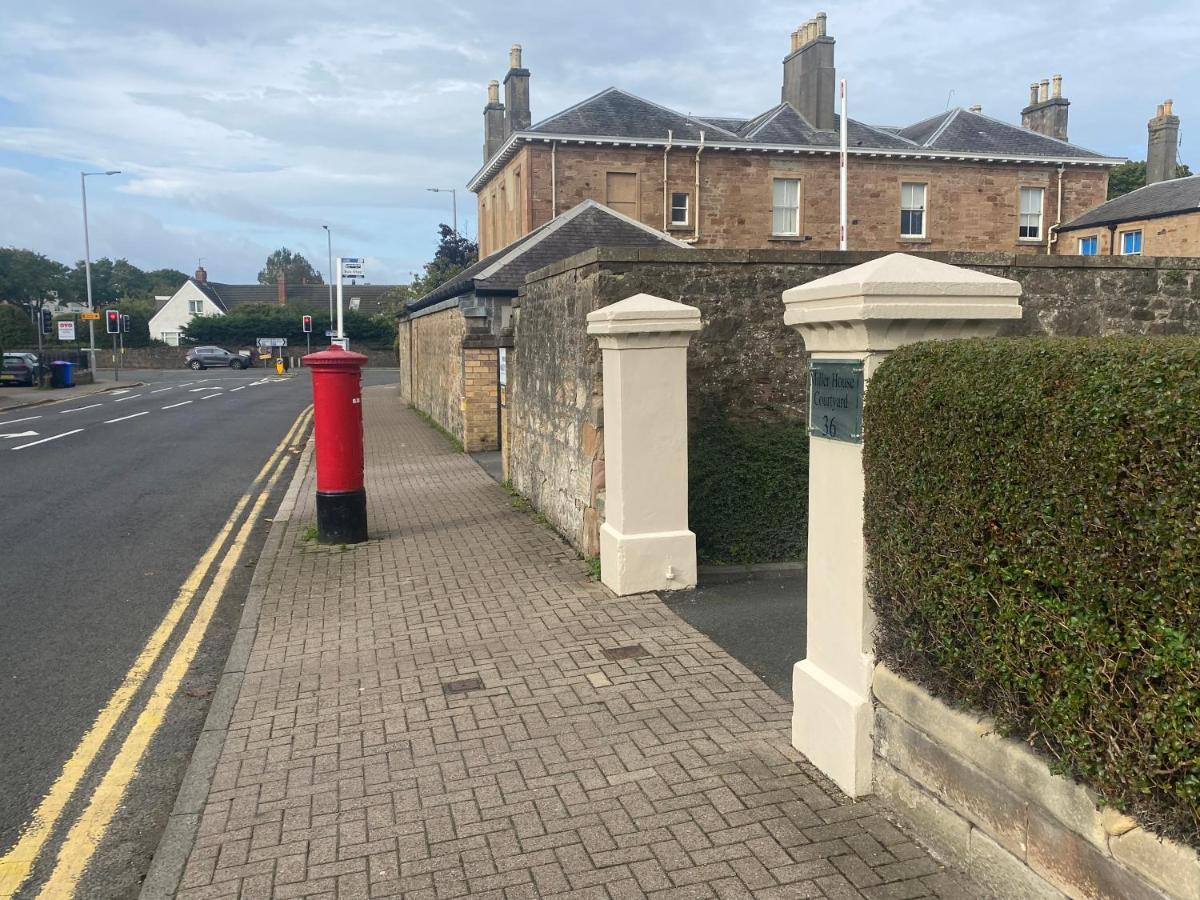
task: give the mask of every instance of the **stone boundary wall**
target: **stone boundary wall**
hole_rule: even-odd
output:
[[[401,399],[427,414],[462,442],[464,436],[463,401],[463,339],[467,330],[465,320],[456,303],[442,309],[398,322],[397,355],[399,360]]]
[[[1159,838],[1113,808],[1100,808],[1092,791],[1064,776],[1053,774],[1041,756],[1019,742],[999,736],[991,719],[955,710],[881,664],[875,668],[874,790],[904,819],[917,828],[927,842],[999,897],[1043,898],[1078,897],[1136,900],[1165,897],[1192,900],[1200,896],[1200,858],[1193,849]]]
[[[718,414],[753,421],[805,418],[807,358],[800,336],[783,324],[782,291],[883,255],[874,252],[627,249],[598,247],[530,274],[517,302],[508,402],[508,472],[514,485],[579,549],[590,554],[603,517],[602,398],[600,354],[585,333],[587,312],[642,292],[700,308],[704,323],[688,350],[688,391],[690,416]],[[917,255],[1019,281],[1023,287],[1023,318],[1007,327],[1007,333],[1070,336],[1121,334],[1200,334],[1200,258],[1078,257],[999,253],[931,252]]]

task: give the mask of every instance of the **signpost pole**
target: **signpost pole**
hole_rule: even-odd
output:
[[[119,381],[119,372],[117,350],[117,336],[114,332],[112,336],[113,344],[113,359],[114,381]]]
[[[343,279],[342,274],[343,258],[339,257],[337,260],[336,303],[336,339],[340,346],[344,337],[343,326]]]

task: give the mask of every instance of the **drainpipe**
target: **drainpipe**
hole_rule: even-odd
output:
[[[551,141],[551,169],[552,191],[552,219],[557,216],[557,190],[556,167],[556,155],[557,141]]]
[[[702,129],[700,132],[700,139],[695,158],[695,184],[694,188],[695,198],[695,220],[693,237],[685,242],[687,243],[697,243],[700,236],[700,216],[701,212],[700,191],[700,158],[704,148],[705,133]]]
[[[669,221],[669,197],[668,174],[668,153],[671,148],[673,139],[673,130],[668,129],[668,139],[664,149],[663,172],[663,232],[668,231]]]
[[[1056,219],[1056,223],[1047,230],[1047,238],[1046,251],[1047,255],[1052,254],[1053,245],[1058,241],[1058,230],[1061,226],[1062,220],[1061,210],[1063,189],[1063,178],[1065,166],[1060,165],[1057,170],[1058,175],[1057,190]]]
[[[1109,256],[1115,256],[1115,240],[1117,225],[1114,223],[1108,225],[1109,237]]]

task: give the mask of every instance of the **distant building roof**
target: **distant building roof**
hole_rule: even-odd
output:
[[[684,114],[612,87],[525,129],[514,133],[468,184],[473,191],[510,158],[522,142],[557,139],[601,141],[660,146],[669,142],[694,146],[703,137],[706,147],[750,150],[755,149],[834,153],[839,149],[839,129],[820,131],[789,103],[781,103],[752,118],[706,117]],[[854,154],[995,161],[1038,161],[1112,166],[1122,161],[970,110],[955,108],[906,127],[876,127],[850,119],[848,127],[849,151]]]
[[[600,246],[691,248],[686,244],[589,198],[500,250],[482,259],[420,299],[407,304],[407,312],[413,312],[445,300],[475,291],[508,294],[516,294],[529,273],[580,252]]]
[[[1070,230],[1092,226],[1113,224],[1133,220],[1155,218],[1172,215],[1200,212],[1200,174],[1159,182],[1145,186],[1103,203],[1063,226],[1059,230]]]
[[[237,306],[249,304],[278,304],[278,290],[276,285],[246,284],[228,284],[210,281],[199,281],[191,277],[190,281],[221,309],[226,312]],[[356,308],[364,314],[371,315],[382,313],[386,307],[386,294],[399,285],[356,285],[344,284],[343,297],[347,308]],[[329,289],[327,285],[296,284],[285,284],[285,302],[310,306],[317,311],[328,311]],[[351,306],[356,299],[357,306]]]

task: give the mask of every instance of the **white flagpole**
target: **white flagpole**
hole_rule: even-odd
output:
[[[839,201],[840,205],[839,226],[839,250],[848,250],[847,220],[847,184],[848,132],[846,79],[841,79],[840,84],[840,166]]]

